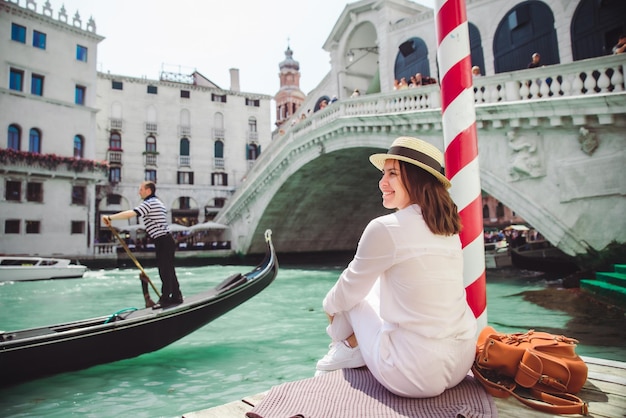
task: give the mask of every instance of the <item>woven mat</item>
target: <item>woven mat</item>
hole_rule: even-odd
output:
[[[323,418],[412,417],[478,418],[497,417],[497,410],[493,399],[470,374],[457,386],[436,397],[419,399],[401,397],[393,394],[378,383],[366,367],[357,369],[342,369],[321,376],[288,383],[273,387],[263,401],[245,415],[249,418]]]

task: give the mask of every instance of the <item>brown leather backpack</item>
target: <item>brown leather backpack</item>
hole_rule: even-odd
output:
[[[564,336],[530,330],[524,333],[505,334],[497,332],[494,328],[487,326],[481,332],[478,338],[476,358],[472,370],[474,375],[493,396],[506,398],[512,395],[526,405],[541,411],[559,414],[588,414],[587,404],[574,394],[580,391],[587,379],[588,367],[574,351],[578,341]],[[523,397],[515,392],[517,385],[528,389],[534,400]]]

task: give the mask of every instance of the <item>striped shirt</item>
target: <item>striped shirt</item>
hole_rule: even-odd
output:
[[[155,196],[151,195],[146,198],[140,205],[133,209],[138,216],[142,216],[146,231],[152,240],[170,233],[166,216],[167,210],[163,203]]]

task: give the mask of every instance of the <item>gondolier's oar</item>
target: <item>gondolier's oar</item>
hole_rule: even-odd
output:
[[[114,235],[120,243],[125,250],[128,255],[139,269],[141,273],[141,277],[142,283],[145,283],[144,279],[147,280],[159,298],[161,297],[159,292],[153,283],[150,279],[141,265],[134,255],[132,253],[126,244],[119,235],[115,229],[112,225],[108,225]]]

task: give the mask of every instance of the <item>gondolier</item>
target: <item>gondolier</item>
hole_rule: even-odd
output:
[[[103,216],[102,220],[105,225],[111,226],[111,221],[129,219],[135,216],[143,217],[147,233],[155,245],[156,260],[162,284],[161,297],[153,309],[164,308],[182,303],[183,299],[174,265],[176,244],[169,230],[166,216],[167,210],[164,204],[155,196],[156,186],[154,182],[144,180],[139,187],[139,194],[144,201],[132,210],[121,211],[115,214]]]

